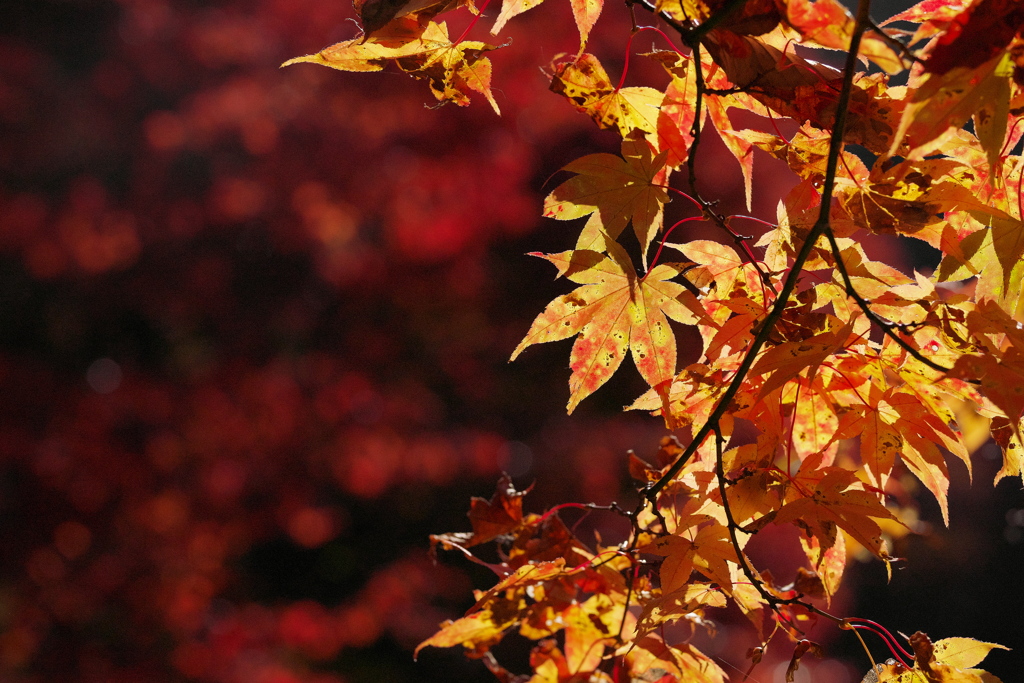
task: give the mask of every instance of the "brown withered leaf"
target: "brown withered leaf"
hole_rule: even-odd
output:
[[[433,544],[452,544],[465,548],[485,543],[506,534],[512,533],[520,529],[523,523],[522,498],[530,490],[516,491],[510,476],[504,473],[499,480],[494,494],[489,501],[479,497],[472,497],[468,514],[473,528],[472,533],[460,532],[430,536]]]
[[[529,515],[508,553],[508,565],[517,568],[530,563],[564,560],[571,566],[576,566],[590,558],[590,554],[565,525],[557,514]]]
[[[1007,476],[1024,476],[1024,447],[1017,435],[1020,431],[1019,424],[1015,427],[1011,421],[1005,418],[997,417],[992,419],[991,432],[992,438],[1001,447],[1003,458],[1003,463],[995,478],[995,483]]]
[[[797,644],[795,648],[786,672],[786,679],[787,683],[792,683],[795,679],[796,672],[799,668],[800,659],[809,652],[813,653],[817,657],[823,657],[823,648],[818,644],[806,639],[801,639]]]

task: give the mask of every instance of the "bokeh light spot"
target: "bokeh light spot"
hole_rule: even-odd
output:
[[[123,376],[122,370],[118,363],[109,358],[100,358],[92,363],[86,371],[86,380],[88,384],[97,394],[109,394],[113,392],[120,386]]]

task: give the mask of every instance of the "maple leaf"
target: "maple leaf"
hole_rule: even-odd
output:
[[[1019,305],[1022,273],[1021,264],[1024,259],[1024,222],[1010,217],[990,216],[988,220],[988,226],[967,235],[959,243],[959,254],[956,258],[948,256],[940,266],[939,276],[940,280],[957,280],[977,276],[978,280],[976,287],[978,298],[997,301],[1004,309],[1015,311]]]
[[[988,355],[975,355],[971,354],[960,356],[948,376],[959,378],[976,378],[980,380],[982,392],[1005,413],[1012,423],[1018,421],[1024,413],[1024,357],[1016,349],[1012,349],[1001,359]]]
[[[854,17],[838,0],[789,0],[785,3],[786,9],[784,21],[802,36],[805,43],[814,44],[823,47],[844,50],[849,48],[855,25]],[[883,37],[872,31],[868,31],[863,35],[859,54],[870,59],[888,73],[897,73],[904,70],[905,66],[902,58]]]
[[[979,663],[993,649],[1001,646],[963,638],[954,638],[933,643],[926,634],[919,631],[909,637],[908,642],[914,651],[914,668],[910,670],[901,669],[889,672],[895,675],[883,680],[889,680],[898,683],[909,683],[913,681],[925,681],[925,683],[999,683],[999,679],[979,669],[967,668],[973,665],[965,662]],[[875,678],[883,674],[880,670]]]
[[[739,88],[749,89],[751,97],[763,101],[769,97],[774,102],[778,100],[789,100],[791,105],[798,88],[824,83],[834,87],[841,72],[829,66],[805,59],[794,52],[790,46],[791,35],[779,29],[765,35],[755,36],[745,35],[739,36],[730,31],[714,30],[704,43],[715,64],[719,65],[730,83]],[[717,87],[725,84],[719,81]]]
[[[462,106],[469,105],[468,91],[473,90],[484,95],[497,114],[500,110],[490,91],[491,66],[489,60],[480,54],[497,48],[481,42],[465,41],[455,44],[451,40],[445,23],[428,22],[424,25],[411,15],[393,21],[372,35],[341,42],[313,54],[287,60],[282,66],[305,62],[319,64],[343,71],[380,71],[390,62],[416,78],[426,79],[435,97],[442,102],[451,101]]]
[[[588,41],[590,33],[600,16],[603,6],[603,0],[570,0],[574,18],[580,37],[580,47],[578,56],[582,54]],[[492,35],[499,33],[510,19],[523,13],[541,4],[544,0],[503,0],[502,9],[491,30]]]
[[[621,143],[622,158],[609,154],[592,154],[576,160],[561,170],[578,174],[561,184],[544,200],[544,216],[561,220],[569,220],[593,214],[599,218],[599,223],[577,245],[577,249],[603,248],[603,233],[615,240],[630,222],[641,246],[644,263],[651,242],[661,227],[664,203],[668,202],[665,167],[666,151],[655,156],[653,149],[642,136],[630,135]]]
[[[770,349],[760,356],[751,369],[752,376],[772,372],[771,376],[760,388],[760,396],[764,396],[805,371],[808,377],[813,376],[817,368],[822,362],[848,343],[853,327],[852,321],[834,330],[800,341],[785,342]]]
[[[707,46],[716,63],[722,66],[729,81],[745,91],[722,96],[710,95],[709,102],[720,99],[726,106],[749,110],[772,117],[789,117],[823,130],[825,138],[834,125],[841,79],[839,72],[831,67],[803,58],[792,50],[789,35],[780,31],[756,38],[745,36],[742,43],[708,41]],[[890,90],[885,74],[857,74],[853,80],[844,139],[847,143],[863,145],[876,154],[886,153],[890,147],[903,110],[902,94],[899,88]],[[758,144],[751,136],[761,132],[750,129],[731,133],[730,137],[739,137]],[[728,84],[719,83],[711,87],[728,89]],[[708,84],[717,76],[713,70]],[[715,122],[717,128],[726,122]]]
[[[588,41],[590,32],[593,28],[603,9],[603,0],[570,0],[575,22],[580,34],[580,53],[582,53]]]
[[[753,145],[734,127],[727,110],[734,107],[746,111],[754,111],[758,109],[757,102],[752,96],[741,92],[728,92],[734,89],[732,84],[718,65],[709,61],[705,62],[703,53],[702,58],[706,86],[718,90],[722,93],[708,96],[706,102],[708,118],[712,121],[723,142],[739,163],[744,181],[746,201],[748,209],[752,206]],[[744,37],[744,40],[756,41],[760,39]]]
[[[837,527],[842,529],[878,557],[886,557],[880,528],[874,519],[895,519],[891,512],[880,502],[876,494],[864,490],[862,483],[852,471],[839,467],[824,467],[816,470],[817,458],[808,458],[802,465],[786,503],[776,513],[773,520],[775,524],[794,523],[816,536],[822,549],[828,550],[836,543]]]
[[[389,24],[392,20],[414,14],[420,23],[425,23],[427,19],[448,11],[460,6],[467,5],[473,10],[472,3],[467,0],[354,0],[353,5],[359,15],[363,29],[364,35],[369,36]]]
[[[897,164],[884,173],[872,172],[871,183],[860,192],[850,192],[841,199],[854,221],[876,232],[896,233],[913,236],[942,221],[941,214],[957,210],[976,210],[1001,217],[1006,216],[979,199],[969,184],[975,179],[974,170],[950,159],[936,159]]]
[[[683,58],[674,52],[666,51],[656,51],[649,56],[662,62],[673,78],[665,90],[664,99],[660,105],[657,121],[657,134],[658,144],[661,150],[667,152],[666,165],[677,168],[687,161],[690,147],[693,141],[693,129],[696,116],[695,101],[697,86],[695,70],[692,65],[692,58]],[[702,109],[702,126],[705,113]]]
[[[973,0],[920,0],[922,1],[904,11],[897,14],[882,22],[883,26],[898,21],[905,21],[920,24],[911,39],[909,44],[915,44],[925,39],[941,33],[945,33],[970,4]]]
[[[715,661],[688,643],[669,646],[658,634],[650,633],[623,647],[626,664],[634,681],[705,683],[725,683],[727,676]]]
[[[541,4],[544,0],[502,0],[502,9],[494,23],[491,30],[492,35],[498,34],[504,27],[508,20],[525,12]]]
[[[712,523],[699,526],[695,532],[689,529],[676,534],[657,538],[649,545],[642,547],[641,551],[665,557],[660,572],[663,593],[667,595],[679,590],[688,583],[692,571],[696,570],[729,592],[732,584],[728,563],[737,563],[736,552],[729,539],[728,529],[721,524]]]
[[[806,537],[802,535],[800,539],[801,545],[806,555],[819,576],[826,595],[826,599],[830,603],[831,599],[838,591],[846,567],[846,549],[845,536],[837,533],[834,545],[829,548],[823,548],[817,536]]]
[[[706,291],[704,301],[724,301],[730,298],[734,289],[739,286],[745,287],[748,291],[760,293],[759,286],[749,286],[758,280],[757,270],[745,262],[733,247],[708,240],[694,240],[686,243],[665,242],[665,246],[679,251],[689,259],[701,266],[700,273],[706,275],[707,281],[698,281],[697,286]]]
[[[600,15],[603,8],[603,0],[570,0],[575,22],[580,35],[580,49],[578,53],[582,54],[588,40],[589,35]],[[491,30],[492,35],[499,33],[510,19],[523,13],[541,4],[544,0],[503,0],[502,9]]]
[[[1004,100],[1009,100],[1008,80],[1013,73],[1009,55],[998,55],[976,67],[959,66],[944,73],[927,73],[921,83],[909,92],[901,121],[888,154],[895,155],[904,143],[910,150],[902,156],[918,159],[935,147],[940,136],[960,127],[978,111],[991,103],[996,110],[1005,110]],[[997,136],[1001,147],[1003,136],[990,132],[986,138],[990,144]],[[1001,125],[1005,126],[1005,116]]]
[[[594,671],[603,661],[605,646],[613,643],[623,615],[624,606],[615,604],[607,594],[597,593],[581,603],[574,603],[563,613],[562,620],[565,624],[564,652],[569,671],[576,674]]]
[[[460,644],[470,650],[483,652],[501,640],[510,627],[519,622],[527,610],[526,589],[566,573],[565,561],[560,558],[553,561],[523,565],[489,590],[480,595],[475,605],[461,619],[445,622],[437,633],[420,643],[414,652],[414,658],[425,646],[450,647]]]
[[[695,121],[696,72],[692,56],[684,57],[669,51],[657,51],[648,55],[661,63],[674,79],[666,89],[657,122],[658,147],[669,152],[668,164],[676,168],[687,160]],[[723,141],[739,162],[743,173],[749,208],[752,189],[752,146],[734,127],[727,113],[727,108],[734,107],[750,111],[761,108],[752,96],[739,92],[725,93],[734,88],[717,64],[713,62],[707,52],[701,52],[702,76],[706,88],[716,92],[705,94],[701,111],[701,127],[707,118],[711,120]]]
[[[794,452],[801,461],[810,455],[819,452],[826,452],[838,427],[839,422],[834,402],[819,377],[814,377],[813,381],[789,384],[783,393],[785,402],[793,405],[791,420],[791,440]]]
[[[685,324],[693,324],[706,315],[694,296],[681,285],[669,280],[685,270],[680,264],[659,264],[642,279],[638,278],[627,255],[613,240],[606,240],[607,256],[583,250],[543,256],[557,264],[565,264],[568,279],[583,285],[571,293],[555,299],[536,319],[511,356],[512,361],[527,347],[538,343],[556,341],[579,335],[572,349],[569,412],[610,378],[619,367],[628,348],[642,377],[653,387],[666,383],[674,377],[676,361],[675,337],[668,323],[668,317]]]
[[[616,129],[624,138],[637,128],[645,133],[655,133],[657,129],[658,110],[664,98],[663,92],[647,87],[627,87],[619,89],[614,87],[599,60],[593,54],[585,53],[571,61],[555,66],[550,86],[551,91],[565,96],[577,110],[591,117],[601,129]]]
[[[980,0],[969,5],[950,19],[948,26],[956,28],[943,34],[932,48],[923,69],[930,73],[943,75],[955,68],[974,69],[1002,54],[1010,43],[1024,21],[1024,8],[1018,3],[1005,0]],[[951,3],[950,11],[957,9],[956,3]]]
[[[993,649],[1009,650],[1009,648],[999,644],[980,641],[971,638],[957,637],[940,639],[934,643],[933,655],[936,661],[958,668],[969,668],[981,663]]]
[[[670,593],[663,592],[660,597],[647,601],[637,620],[637,637],[641,638],[663,625],[686,619],[697,625],[701,625],[704,607],[725,607],[728,603],[724,593],[708,583],[691,582]]]
[[[503,474],[498,483],[494,494],[490,500],[477,497],[471,498],[471,507],[468,514],[474,530],[470,533],[458,533],[435,535],[431,536],[431,543],[453,544],[468,547],[484,543],[519,529],[523,522],[522,499],[529,490],[517,492],[508,474]]]

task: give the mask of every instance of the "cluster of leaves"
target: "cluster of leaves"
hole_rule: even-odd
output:
[[[629,5],[674,32],[683,47],[650,53],[671,79],[666,89],[615,86],[596,56],[583,52],[602,3],[573,2],[581,50],[552,64],[550,88],[601,127],[621,134],[621,155],[588,155],[564,167],[572,175],[545,200],[544,215],[560,220],[587,218],[573,249],[541,256],[578,287],[547,305],[512,356],[534,344],[572,338],[569,411],[609,380],[629,353],[649,389],[630,408],[655,412],[673,432],[652,466],[634,459],[631,470],[642,485],[640,506],[627,513],[633,532],[619,544],[589,549],[552,513],[523,516],[520,495],[504,480],[491,502],[474,501],[472,533],[438,536],[434,541],[472,557],[471,546],[497,541],[499,584],[481,594],[467,616],[446,625],[422,645],[462,645],[504,681],[722,681],[725,672],[687,640],[667,640],[663,626],[680,621],[702,629],[707,610],[733,605],[749,618],[763,645],[750,654],[755,665],[778,633],[797,640],[787,680],[815,645],[802,637],[809,622],[828,618],[844,629],[875,628],[826,611],[843,575],[848,546],[855,543],[890,564],[881,524],[899,523],[899,511],[885,504],[899,462],[934,495],[948,524],[949,456],[971,468],[971,453],[992,434],[1004,456],[996,479],[1022,475],[1024,394],[1022,157],[1012,153],[1022,137],[1024,21],[1018,4],[987,0],[941,3],[927,0],[885,22],[909,22],[914,30],[887,29],[871,21],[867,0],[853,16],[836,0],[637,2]],[[373,70],[390,63],[428,82],[437,98],[466,104],[468,89],[490,96],[487,44],[453,39],[433,18],[464,3],[380,3],[361,5],[366,34],[301,60],[349,70]],[[776,221],[756,241],[737,232],[740,216],[721,215],[698,177],[698,149],[709,120],[740,164],[751,204],[753,150],[760,149],[786,163],[799,182],[778,205]],[[993,646],[959,639],[933,643],[921,633],[909,638],[910,651],[886,638],[899,662],[871,671],[874,680],[992,681],[975,667]],[[768,525],[798,527],[807,565],[792,584],[784,585],[752,563],[744,549]],[[935,272],[906,274],[864,251],[864,235],[913,237],[942,253]],[[539,642],[531,657],[532,674],[520,677],[505,670],[489,650],[511,629]],[[699,359],[680,370],[674,325],[693,327],[702,343]],[[700,219],[720,229],[723,240],[667,241],[680,224]],[[664,226],[664,207],[672,197],[691,202],[700,215]],[[797,46],[847,51],[840,70],[807,59]],[[492,30],[538,3],[506,0]],[[734,108],[763,116],[757,127],[737,126],[730,114]],[[791,119],[796,133],[784,137],[776,123]],[[889,77],[906,72],[907,85],[890,85]],[[686,192],[671,185],[676,173],[685,177]],[[671,263],[662,258],[666,247],[679,254]],[[623,236],[631,224],[636,246]]]

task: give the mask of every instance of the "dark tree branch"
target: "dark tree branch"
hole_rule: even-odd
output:
[[[846,61],[834,128],[831,135],[819,215],[797,255],[772,308],[762,323],[752,343],[735,374],[705,424],[697,431],[691,443],[661,478],[645,491],[645,498],[654,503],[659,492],[674,478],[711,432],[717,429],[720,421],[738,392],[755,360],[781,318],[790,297],[796,289],[800,274],[819,238],[826,233],[830,225],[830,211],[840,153],[844,146],[843,142],[853,79],[857,63],[857,56],[862,36],[867,24],[870,0],[860,0],[857,21]]]

